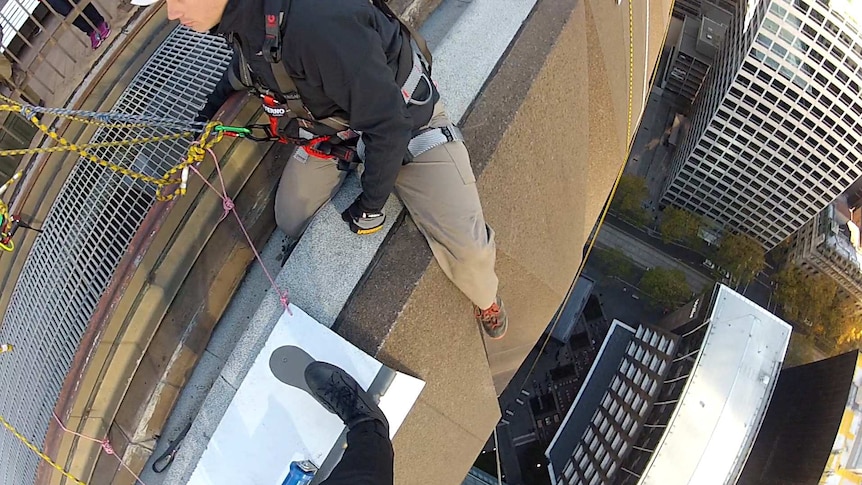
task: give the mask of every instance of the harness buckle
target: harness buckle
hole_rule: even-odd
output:
[[[284,16],[282,11],[278,15],[269,13],[265,17],[265,36],[262,48],[262,55],[271,63],[277,63],[281,62],[282,54],[282,44],[280,28],[280,19],[277,17]]]

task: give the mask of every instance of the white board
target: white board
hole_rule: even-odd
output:
[[[287,385],[275,378],[269,367],[269,359],[274,350],[286,345],[298,346],[317,360],[332,363],[347,371],[366,391],[379,372],[389,372],[380,363],[313,319],[297,307],[291,305],[292,316],[284,313],[240,386],[196,467],[188,483],[194,485],[280,485],[288,473],[289,465],[294,460],[310,460],[320,467],[345,429],[341,420],[327,411],[304,391]],[[390,424],[390,435],[394,436],[424,387],[423,381],[401,373],[397,373],[380,400],[380,405]]]

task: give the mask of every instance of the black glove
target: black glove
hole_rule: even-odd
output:
[[[370,211],[365,209],[360,202],[361,195],[342,214],[342,219],[349,224],[351,230],[355,233],[361,235],[365,235],[374,233],[382,229],[385,219],[385,214],[381,211]]]

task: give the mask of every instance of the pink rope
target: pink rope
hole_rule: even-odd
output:
[[[279,295],[279,299],[282,305],[289,315],[293,315],[289,307],[289,293],[286,289],[282,291],[278,286],[274,278],[268,270],[247,231],[239,215],[235,209],[235,202],[228,196],[225,184],[217,156],[211,148],[206,148],[213,160],[222,190],[218,189],[204,177],[194,165],[190,165],[190,169],[196,173],[203,182],[221,198],[224,211],[219,221],[220,222],[226,218],[228,214],[232,212],[237,222],[256,258],[275,292]]]
[[[132,475],[136,479],[136,483],[140,483],[142,485],[146,485],[140,478],[139,476],[130,469],[116,453],[111,445],[107,436],[104,439],[100,440],[78,433],[66,427],[60,419],[55,413],[52,413],[56,421],[63,431],[92,442],[98,443],[106,454],[113,456],[119,461],[120,465]]]
[[[232,212],[249,245],[273,288],[279,296],[279,300],[286,311],[292,315],[289,305],[289,294],[287,290],[282,291],[278,286],[274,278],[265,265],[249,234],[236,210],[234,201],[228,196],[217,156],[211,148],[206,149],[213,158],[221,187],[221,191],[211,184],[198,170],[194,165],[190,166],[191,170],[195,172],[207,186],[215,192],[221,198],[224,211],[219,221],[221,222]],[[78,433],[66,427],[54,412],[54,418],[63,431],[92,442],[98,443],[104,452],[117,458],[120,464],[142,485],[146,485],[123,461],[116,453],[109,441],[108,436],[100,440]]]

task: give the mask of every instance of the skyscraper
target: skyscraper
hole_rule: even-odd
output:
[[[814,217],[862,175],[862,99],[859,95],[862,82],[862,37],[858,28],[862,5],[859,0],[752,0],[740,3],[723,44],[693,106],[692,127],[676,154],[663,194],[663,202],[703,214],[723,226],[750,234],[770,249]]]
[[[792,328],[777,317],[725,286],[717,285],[711,295],[704,295],[669,316],[659,327],[642,324],[634,327],[619,321],[614,322],[585,381],[546,453],[550,478],[554,485],[589,485],[608,484],[631,485],[704,485],[734,483],[753,444],[776,383]]]
[[[842,300],[852,305],[858,313],[862,313],[862,243],[860,239],[860,228],[862,228],[862,208],[852,208],[836,203],[830,205],[793,235],[791,242],[788,259],[810,274],[822,274],[831,278],[837,283]]]

